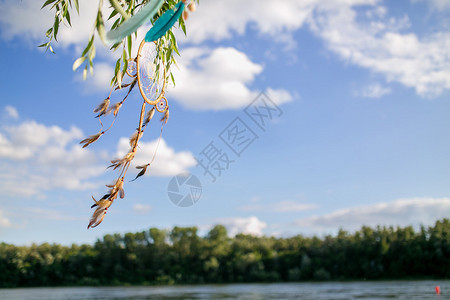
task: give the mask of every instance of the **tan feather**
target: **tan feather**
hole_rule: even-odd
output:
[[[108,208],[112,205],[113,201],[112,201],[109,199],[102,199],[97,201],[93,196],[91,196],[95,203],[95,204],[92,205],[91,208],[95,207]]]
[[[155,107],[154,107],[150,110],[149,110],[144,121],[143,126],[145,126],[150,122],[153,117],[155,113]]]
[[[105,185],[111,189],[109,193],[110,194],[109,199],[112,200],[116,199],[118,194],[119,196],[120,194],[120,198],[124,198],[124,192],[123,188],[124,182],[124,178],[122,177],[116,180],[114,184],[109,185]]]
[[[136,166],[136,169],[142,169],[134,179],[130,181],[134,181],[138,178],[144,175],[145,174],[147,169],[150,164],[149,162],[149,164],[138,166]]]
[[[97,227],[103,220],[106,214],[107,210],[107,208],[104,208],[98,207],[94,212],[90,219],[87,229]]]
[[[129,142],[131,147],[134,147],[139,139],[141,138],[143,134],[143,130],[139,131],[136,131],[130,138]]]
[[[85,139],[81,141],[80,140],[80,144],[84,144],[83,147],[84,148],[98,140],[105,132],[103,131],[93,135],[92,135]]]
[[[108,97],[94,109],[94,113],[95,112],[99,114],[95,117],[101,117],[99,116],[105,115],[111,112],[111,109],[109,109],[110,101],[110,97]]]
[[[166,110],[164,115],[161,119],[160,121],[164,124],[167,124],[169,117],[169,110],[167,107],[167,110]]]
[[[110,108],[113,112],[114,117],[116,117],[118,113],[120,108],[121,108],[123,102],[121,101],[122,102],[118,102],[116,103],[112,106]]]
[[[124,165],[133,159],[135,155],[135,150],[132,150],[125,155],[125,157],[118,159],[111,160],[111,164],[112,163],[108,168],[113,167],[114,170]]]

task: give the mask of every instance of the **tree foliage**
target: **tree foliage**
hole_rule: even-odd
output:
[[[170,231],[152,228],[147,231],[133,233],[106,235],[93,245],[79,245],[65,246],[44,243],[40,245],[16,246],[4,243],[0,244],[0,287],[76,285],[171,284],[257,282],[327,280],[354,280],[450,278],[450,220],[444,219],[436,222],[434,226],[426,228],[422,226],[417,233],[412,227],[364,227],[352,234],[342,230],[335,236],[313,237],[296,236],[287,238],[261,237],[242,234],[230,239],[224,226],[218,224],[203,237],[199,236],[196,227],[175,227]]]

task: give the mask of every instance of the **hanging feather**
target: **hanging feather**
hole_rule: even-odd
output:
[[[138,166],[136,166],[136,169],[142,169],[136,177],[132,180],[130,182],[134,181],[138,178],[144,175],[147,169],[150,164],[149,162],[149,164]]]
[[[164,2],[164,0],[151,0],[138,12],[129,19],[124,22],[118,27],[115,29],[110,31],[106,34],[105,43],[109,45],[113,45],[120,42],[127,36],[137,31],[137,29],[145,23],[152,19],[159,10]]]
[[[148,112],[145,119],[143,123],[143,127],[148,126],[146,125],[150,122],[153,117],[155,113],[155,107],[154,107],[149,111]]]
[[[167,108],[164,115],[161,119],[160,121],[161,121],[163,125],[167,124],[169,117],[169,109]]]
[[[150,42],[155,41],[164,35],[175,23],[181,15],[184,9],[185,4],[181,1],[172,9],[168,10],[156,20],[152,27],[147,33],[145,37],[145,42]]]
[[[111,111],[112,110],[108,109],[110,102],[110,98],[109,96],[99,104],[94,110],[95,113],[97,113],[99,114],[95,117],[97,118],[103,115],[106,115],[110,113]]]
[[[97,227],[103,220],[106,214],[107,210],[107,208],[98,207],[94,212],[90,219],[87,229]]]
[[[91,196],[95,203],[91,206],[91,208],[98,207],[105,208],[109,208],[112,204],[114,202],[108,199],[102,199],[97,201],[93,196]]]
[[[142,129],[141,131],[137,131],[131,136],[129,140],[130,146],[130,147],[134,147],[137,143],[137,142],[142,136],[144,131]]]
[[[82,148],[84,148],[88,146],[98,140],[105,132],[106,131],[102,131],[94,135],[92,135],[85,139],[81,141],[80,140],[80,144],[84,144]]]

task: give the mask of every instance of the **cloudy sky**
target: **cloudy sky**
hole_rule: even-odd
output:
[[[217,222],[226,225],[231,235],[241,232],[263,235],[290,236],[334,233],[340,228],[352,231],[364,225],[431,225],[438,219],[450,216],[450,0],[409,0],[387,1],[375,0],[203,1],[187,21],[187,38],[178,32],[181,56],[175,69],[176,85],[169,88],[167,95],[171,110],[169,123],[165,126],[155,160],[146,176],[125,184],[125,198],[115,201],[102,224],[94,229],[86,230],[91,212],[92,198],[100,198],[118,174],[107,167],[110,161],[128,152],[128,139],[136,128],[142,100],[136,89],[125,102],[113,127],[94,144],[82,150],[79,141],[101,129],[92,111],[108,94],[116,55],[99,42],[94,74],[83,82],[80,72],[72,72],[72,65],[88,41],[97,8],[88,0],[80,1],[81,17],[72,15],[72,28],[61,28],[54,55],[36,47],[45,41],[45,32],[53,22],[48,10],[40,10],[41,0],[0,0],[0,52],[2,56],[0,109],[0,241],[27,245],[33,242],[90,243],[108,233],[137,232],[151,227],[198,226],[204,233]],[[168,198],[168,184],[174,176],[185,171],[196,176],[202,185],[201,198],[189,207],[178,207]],[[136,159],[137,163],[149,163],[158,144],[159,126],[156,121],[144,134]],[[195,191],[185,184],[180,187],[180,196]],[[112,102],[121,101],[124,93],[112,93]],[[138,173],[133,169],[126,180],[131,180]],[[109,116],[102,120],[109,126],[113,118]],[[143,27],[138,39],[146,33]]]

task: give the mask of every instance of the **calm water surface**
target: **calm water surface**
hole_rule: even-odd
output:
[[[379,299],[450,299],[450,281],[385,281],[381,282],[366,282],[302,283],[246,284],[214,285],[179,286],[149,287],[81,287],[59,288],[34,288],[0,289],[0,299],[10,300],[23,299],[41,300],[72,299],[303,299],[324,300],[347,299],[360,299],[364,300]],[[435,288],[438,284],[441,289],[441,295],[436,295]]]

